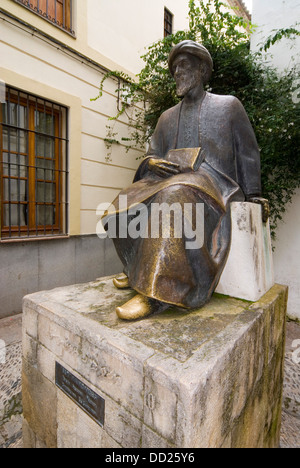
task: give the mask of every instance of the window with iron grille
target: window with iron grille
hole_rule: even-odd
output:
[[[24,6],[40,16],[73,35],[76,33],[73,30],[73,23],[72,19],[73,15],[72,9],[73,5],[73,0],[13,0],[16,2]]]
[[[167,9],[165,7],[164,14],[164,37],[166,37],[173,34],[173,16],[171,12]]]
[[[68,180],[68,166],[67,109],[57,104],[26,93],[13,88],[7,87],[6,92],[6,102],[1,104],[0,111],[0,142],[1,146],[0,161],[1,175],[0,179],[1,185],[1,239],[62,235],[67,232]]]

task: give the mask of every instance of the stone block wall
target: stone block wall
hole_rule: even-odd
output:
[[[95,235],[88,236],[74,236],[67,239],[41,240],[33,242],[3,243],[0,249],[0,319],[22,313],[22,300],[24,296],[41,290],[52,289],[56,287],[92,281],[101,276],[114,274],[121,271],[122,267],[114,248],[112,241],[108,239],[101,240]]]

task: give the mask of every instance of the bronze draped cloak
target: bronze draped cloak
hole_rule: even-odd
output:
[[[127,207],[119,207],[119,196],[114,201],[104,222],[109,233],[109,220],[114,216],[119,224],[130,209],[142,203],[147,206],[149,216],[152,203],[181,203],[190,203],[194,206],[198,203],[204,203],[205,209],[204,234],[204,243],[202,247],[191,250],[186,249],[186,238],[177,239],[173,237],[153,239],[150,237],[133,239],[116,237],[114,241],[117,252],[122,262],[132,288],[144,295],[160,301],[186,308],[200,307],[209,300],[218,282],[226,262],[230,247],[231,233],[230,201],[242,201],[251,196],[259,196],[261,192],[260,157],[256,139],[248,117],[240,101],[232,96],[221,96],[205,93],[199,112],[199,143],[205,156],[205,160],[196,172],[184,173],[162,179],[148,170],[147,161],[150,157],[164,159],[170,150],[178,148],[178,136],[182,103],[164,112],[160,118],[151,140],[151,145],[146,157],[140,165],[136,173],[133,184],[118,195],[127,195]],[[148,233],[151,233],[151,217],[148,216]],[[193,219],[192,228],[196,227]]]

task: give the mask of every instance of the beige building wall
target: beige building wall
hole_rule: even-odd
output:
[[[131,0],[124,2],[117,0],[112,0],[106,1],[100,0],[88,0],[88,45],[95,50],[105,55],[117,63],[119,67],[126,69],[135,74],[139,73],[144,63],[140,57],[146,52],[146,48],[156,41],[163,37],[164,15],[165,6],[173,15],[173,32],[180,30],[188,29],[188,0],[153,0],[149,1],[137,0]]]
[[[142,68],[140,56],[148,45],[163,37],[164,9],[168,2],[157,0],[150,2],[141,2],[137,0],[120,1],[74,0],[74,22],[75,38],[12,0],[2,0],[0,7],[11,15],[36,28],[36,33],[2,14],[0,42],[1,71],[0,78],[8,84],[69,106],[70,123],[70,235],[91,234],[96,232],[96,209],[99,203],[112,201],[121,189],[131,183],[139,160],[143,155],[143,151],[133,150],[127,154],[123,145],[114,145],[110,161],[107,161],[107,150],[104,140],[107,134],[107,125],[112,125],[120,137],[128,137],[128,121],[123,115],[113,124],[109,122],[108,118],[115,115],[117,110],[116,92],[117,82],[111,79],[106,81],[102,98],[94,102],[90,100],[98,94],[99,83],[105,74],[98,67],[89,63],[89,59],[110,70],[121,70],[133,76]],[[169,10],[174,14],[174,30],[187,28],[188,3],[186,0],[170,2]],[[50,40],[41,35],[38,31],[44,32],[69,48],[54,45]],[[76,51],[88,58],[82,60],[71,51]]]

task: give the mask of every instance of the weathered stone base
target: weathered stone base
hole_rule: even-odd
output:
[[[188,313],[176,308],[138,322],[124,323],[116,317],[115,308],[133,295],[133,291],[118,291],[113,287],[111,278],[103,278],[93,283],[63,288],[27,296],[24,301],[23,334],[23,373],[24,447],[33,447],[172,448],[220,447],[241,448],[278,448],[281,414],[286,303],[288,288],[276,285],[256,304],[218,295],[205,307]],[[57,361],[92,390],[105,399],[105,422],[102,428],[55,385],[55,365]]]

